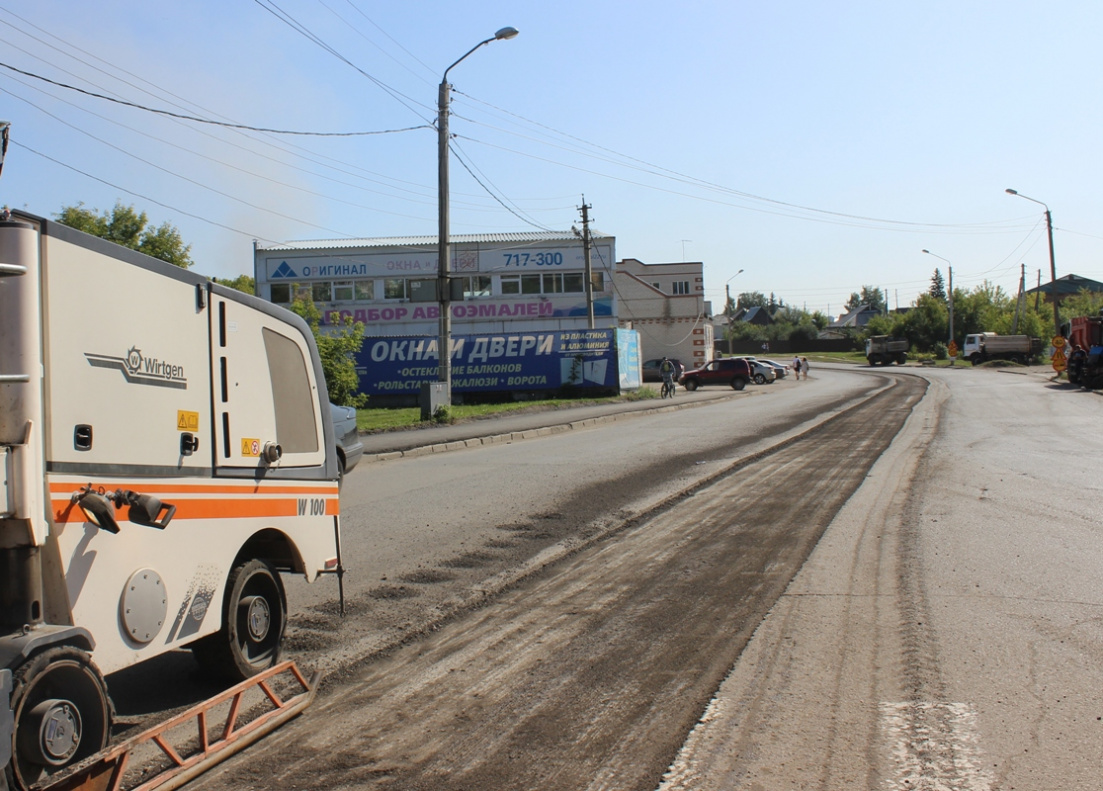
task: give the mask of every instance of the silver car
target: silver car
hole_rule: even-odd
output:
[[[745,356],[744,358],[750,364],[752,373],[753,381],[757,384],[772,384],[777,377],[776,370],[770,365],[752,356]]]
[[[352,470],[363,456],[363,448],[357,427],[356,412],[355,408],[337,405],[330,402],[330,408],[336,437],[339,474],[342,481],[345,473]]]

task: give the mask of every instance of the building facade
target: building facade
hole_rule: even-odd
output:
[[[290,305],[298,295],[309,294],[328,324],[335,312],[364,323],[366,336],[436,336],[439,326],[439,309],[434,290],[438,269],[438,244],[436,236],[291,242],[267,247],[255,246],[254,261],[257,295],[280,305]],[[451,245],[451,276],[462,284],[462,301],[457,286],[451,308],[455,334],[513,333],[540,330],[584,330],[589,326],[583,242],[570,232],[453,235]],[[617,328],[617,301],[614,289],[615,237],[594,233],[590,265],[595,328]]]
[[[618,311],[616,315],[619,327],[636,329],[639,334],[642,360],[669,357],[680,360],[688,369],[698,367],[713,359],[714,328],[711,319],[711,303],[704,299],[703,262],[647,264],[635,259],[626,259],[616,264],[615,285]]]

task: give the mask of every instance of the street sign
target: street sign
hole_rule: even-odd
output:
[[[1051,360],[1053,369],[1057,372],[1065,371],[1067,367],[1067,360],[1063,351],[1061,348],[1057,348]]]

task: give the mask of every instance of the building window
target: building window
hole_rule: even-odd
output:
[[[492,296],[492,277],[481,275],[479,276],[464,277],[464,299],[473,299],[484,298]]]
[[[688,281],[675,281],[672,285],[672,295],[687,295],[691,292],[689,291],[690,285]]]
[[[356,301],[368,301],[374,299],[374,281],[370,280],[356,280],[354,283]]]
[[[541,275],[537,274],[527,275],[521,275],[521,294],[541,294]]]
[[[603,272],[591,272],[591,283],[592,291],[596,293],[605,291],[606,290]]]
[[[286,283],[274,283],[270,285],[271,300],[274,304],[283,305],[291,305],[293,288],[292,284]]]
[[[582,293],[584,289],[584,274],[580,272],[571,273],[547,273],[540,275],[501,275],[501,291],[502,295],[525,294],[541,294]],[[594,291],[604,290],[604,281],[601,273],[593,273]]]
[[[327,281],[323,282],[314,282],[311,286],[311,293],[312,299],[316,302],[329,302],[333,301],[333,291],[331,282]]]
[[[386,279],[384,282],[384,299],[406,299],[406,279]]]
[[[338,281],[333,284],[333,289],[334,301],[343,302],[351,302],[354,298],[354,287],[352,281]]]

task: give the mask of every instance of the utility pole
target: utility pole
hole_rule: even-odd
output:
[[[948,294],[949,324],[949,338],[950,342],[954,342],[954,322],[953,293],[952,266],[948,266],[949,287]]]
[[[1017,334],[1018,326],[1020,315],[1024,306],[1025,294],[1025,262],[1021,266],[1021,274],[1019,288],[1019,292],[1016,304],[1016,310],[1013,322],[1012,335]]]
[[[1036,300],[1035,305],[1035,311],[1038,312],[1040,307],[1040,285],[1041,269],[1038,269],[1037,274]]]
[[[582,195],[583,204],[581,208],[583,229],[582,235],[584,247],[584,268],[586,301],[587,305],[588,327],[592,331],[595,327],[591,255],[591,238],[589,224],[590,220],[588,211],[593,207],[585,203],[585,199]]]

